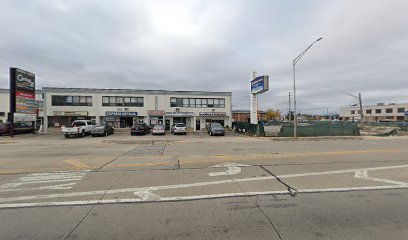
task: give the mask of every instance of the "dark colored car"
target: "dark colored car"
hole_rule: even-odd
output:
[[[211,136],[218,135],[224,136],[225,134],[225,130],[223,126],[219,123],[211,123],[209,126],[208,131]]]
[[[14,124],[14,134],[27,133],[35,133],[35,130],[31,123],[19,122],[15,123]],[[3,135],[9,135],[11,130],[11,123],[0,123],[0,136]]]
[[[131,129],[131,134],[132,136],[140,134],[146,135],[147,134],[150,132],[150,129],[148,125],[144,123],[136,123],[138,124],[134,124]]]
[[[97,125],[91,132],[92,137],[99,136],[107,136],[114,133],[114,128],[109,125]]]

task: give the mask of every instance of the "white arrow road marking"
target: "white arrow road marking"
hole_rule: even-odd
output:
[[[148,187],[120,189],[102,190],[83,192],[60,193],[54,194],[40,195],[0,198],[0,208],[36,207],[37,206],[56,206],[79,205],[99,204],[120,203],[154,202],[171,201],[180,201],[189,200],[208,199],[226,197],[234,197],[259,195],[290,194],[286,191],[244,192],[246,191],[229,193],[204,195],[181,196],[167,197],[161,197],[153,193],[158,190],[175,189],[197,187],[244,182],[260,181],[272,179],[277,179],[273,176],[267,176],[265,177],[256,177],[236,179],[230,179],[217,181],[190,183],[186,184],[154,186]],[[299,194],[300,193],[344,192],[351,191],[376,190],[397,189],[408,189],[408,183],[385,180],[394,185],[389,185],[362,187],[329,188],[315,189],[298,189]],[[358,169],[353,169],[334,171],[305,173],[299,174],[281,175],[276,177],[283,178],[289,178],[313,176],[347,173],[353,173],[357,176],[365,177],[367,171],[407,168],[408,165],[399,165],[397,166],[392,166]],[[88,196],[109,194],[122,193],[132,192],[140,198],[120,199],[84,200],[71,201],[41,202],[13,203],[18,201],[39,200]],[[397,185],[393,184],[400,183]]]
[[[161,197],[155,194],[148,190],[140,190],[142,191],[137,191],[133,193],[138,196],[139,196],[141,201],[160,201],[161,199]]]
[[[225,163],[213,166],[210,167],[213,168],[226,168],[228,169],[224,172],[213,172],[207,174],[210,176],[218,176],[233,175],[237,174],[241,172],[241,167],[248,167],[251,165],[239,164],[227,162]]]

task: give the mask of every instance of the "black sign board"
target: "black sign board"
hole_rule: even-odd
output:
[[[35,96],[35,74],[16,68],[10,68],[10,109],[9,122],[11,122],[13,127],[14,122],[21,121],[31,121],[34,129],[37,113],[37,106]],[[11,136],[13,135],[13,131],[11,131]]]

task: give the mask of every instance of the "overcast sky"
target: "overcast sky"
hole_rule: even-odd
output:
[[[378,102],[408,102],[408,13],[408,0],[361,0],[321,1],[223,0],[187,1],[167,0],[151,1],[87,0],[2,0],[0,10],[0,88],[8,88],[9,67],[17,67],[36,73],[38,87],[70,87],[229,91],[233,92],[233,104],[235,109],[249,109],[249,84],[251,71],[270,76],[270,91],[260,96],[260,109],[271,108],[287,111],[288,92],[293,89],[292,60],[317,38],[322,37],[296,66],[298,105],[300,112],[325,113],[328,106],[330,112],[336,112],[338,107],[354,104],[356,100],[344,94],[362,92],[364,104],[374,104]]]

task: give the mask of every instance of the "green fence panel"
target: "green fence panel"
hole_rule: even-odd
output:
[[[256,136],[265,136],[264,128],[262,124],[252,124],[245,122],[237,122],[236,125],[236,131],[239,132],[247,134],[245,135]]]
[[[357,125],[352,123],[334,122],[335,123],[329,122],[318,122],[316,123],[312,123],[308,125],[301,125],[297,126],[297,136],[301,137],[326,136],[359,136],[359,131]],[[284,137],[293,137],[294,133],[294,128],[293,124],[291,125],[283,125],[279,136]]]

